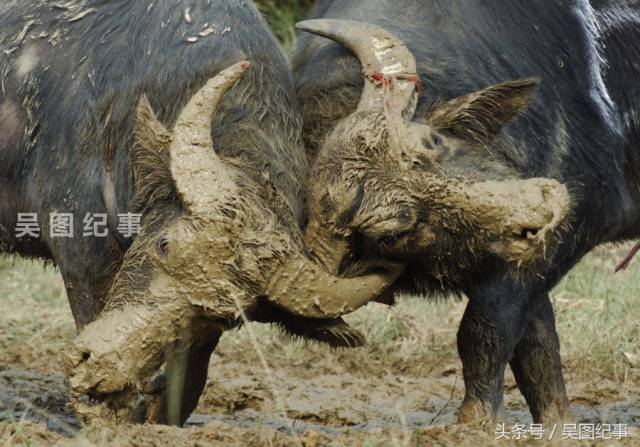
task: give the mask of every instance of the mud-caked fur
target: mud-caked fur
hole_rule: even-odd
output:
[[[433,105],[429,113],[410,124],[396,122],[381,112],[356,112],[340,121],[325,139],[315,159],[309,183],[307,214],[312,221],[319,221],[319,226],[350,238],[353,259],[369,258],[382,255],[416,263],[415,254],[419,253],[422,272],[429,272],[433,279],[429,288],[423,287],[422,292],[460,290],[461,285],[472,275],[481,271],[485,262],[490,261],[492,244],[505,238],[528,239],[527,226],[512,228],[491,225],[502,217],[480,203],[474,204],[468,193],[475,188],[474,182],[493,179],[518,179],[520,174],[512,167],[491,156],[492,143],[502,128],[524,110],[537,85],[537,80],[523,80],[499,84],[476,93]],[[514,260],[513,267],[528,259],[521,257]]]
[[[412,293],[464,292],[470,299],[458,333],[458,346],[463,365],[466,393],[458,418],[463,421],[493,421],[501,410],[505,368],[509,363],[536,422],[552,422],[571,417],[561,368],[558,339],[548,292],[583,256],[600,243],[637,238],[640,234],[640,67],[629,62],[640,52],[640,10],[631,2],[546,1],[387,0],[319,0],[308,18],[339,18],[375,23],[398,36],[415,56],[423,86],[414,123],[430,123],[440,136],[426,139],[423,153],[437,152],[445,179],[452,175],[468,179],[551,178],[567,186],[571,199],[571,209],[547,244],[543,260],[524,267],[486,254],[469,262],[468,233],[436,232],[431,250],[409,250],[404,254],[409,266],[398,287]],[[330,221],[331,205],[323,191],[336,182],[358,191],[342,172],[353,153],[348,144],[330,138],[338,122],[355,112],[364,83],[361,65],[351,52],[327,39],[301,33],[293,60],[296,86],[305,121],[305,139],[312,158],[318,160],[321,181],[312,185],[313,193],[326,209],[309,207]],[[393,176],[398,165],[369,160],[370,166],[361,161],[359,168],[370,175]],[[457,219],[426,207],[421,219],[437,230]],[[470,140],[482,143],[482,150],[455,149],[449,142]],[[534,94],[517,79],[540,79],[540,84]],[[463,274],[451,276],[451,269],[441,270],[443,258],[446,265],[460,264]],[[511,80],[517,81],[493,89],[491,94],[478,96],[479,90]],[[387,244],[367,238],[373,250],[386,248]],[[366,194],[385,196],[386,192],[365,190],[359,200]],[[366,239],[354,245],[367,246]],[[407,179],[416,174],[405,171]]]
[[[186,213],[172,178],[168,148],[172,128],[188,100],[213,76],[240,60],[250,60],[252,67],[219,104],[211,132],[216,152],[232,168],[241,195],[220,215],[220,241],[239,230],[276,236],[264,239],[220,242],[228,254],[250,250],[221,268],[238,281],[235,285],[251,296],[275,267],[274,259],[291,250],[302,250],[300,229],[307,164],[301,141],[301,122],[288,65],[274,37],[250,0],[191,0],[184,2],[163,2],[77,0],[69,1],[9,1],[0,4],[0,251],[54,262],[61,271],[77,328],[82,329],[104,312],[108,295],[112,298],[107,309],[118,309],[143,303],[153,308],[155,295],[146,293],[159,272],[172,272],[160,260],[161,254],[176,253],[182,244],[165,241],[168,228],[183,228],[194,234],[212,229]],[[281,310],[258,315],[248,301],[247,313],[262,321],[273,321],[286,327],[293,320],[293,333],[314,338],[314,327],[318,327],[318,338],[345,347],[360,337],[338,320],[327,323],[287,317]],[[186,419],[202,390],[212,347],[199,345],[211,342],[205,335],[192,338],[194,346],[190,362],[199,366],[192,372],[185,396],[192,396],[181,415]],[[238,322],[237,302],[221,292],[218,307],[207,308],[213,334]],[[49,223],[50,213],[72,213],[74,238],[52,238]],[[88,213],[108,215],[108,237],[83,237],[83,220]],[[16,237],[18,213],[38,213],[40,237]],[[141,234],[127,238],[117,231],[125,213],[141,213]],[[173,272],[192,266],[176,263]]]

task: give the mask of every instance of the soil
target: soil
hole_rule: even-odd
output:
[[[121,425],[116,428],[94,425],[80,432],[80,424],[67,407],[67,386],[61,374],[45,374],[17,369],[0,370],[0,421],[0,439],[10,439],[19,445],[24,440],[37,444],[81,445],[86,440],[108,445],[296,445],[311,446],[334,445],[488,445],[497,443],[495,429],[456,424],[456,410],[461,402],[463,390],[459,366],[454,364],[441,366],[423,377],[402,376],[382,373],[376,378],[340,370],[329,364],[309,365],[291,365],[273,370],[270,382],[259,367],[217,356],[211,364],[210,379],[199,406],[185,428]],[[640,436],[640,386],[628,383],[623,386],[609,381],[575,382],[569,374],[568,389],[577,423],[628,424],[630,438],[619,441],[619,445],[636,445]],[[507,383],[505,424],[508,430],[514,423],[531,424],[530,416],[513,380],[510,376]]]

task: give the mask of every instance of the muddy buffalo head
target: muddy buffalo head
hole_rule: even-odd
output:
[[[234,322],[244,313],[249,319],[262,302],[298,317],[331,319],[367,303],[397,278],[398,271],[386,271],[351,279],[336,278],[306,258],[301,232],[293,216],[281,215],[287,208],[284,198],[266,181],[262,185],[243,171],[240,160],[224,159],[216,154],[212,134],[212,117],[225,92],[235,84],[249,67],[248,61],[231,67],[209,80],[187,103],[170,131],[157,119],[146,97],[140,99],[136,114],[136,141],[132,161],[135,174],[135,208],[143,212],[142,231],[128,250],[110,291],[105,309],[98,319],[84,328],[64,357],[74,393],[101,396],[139,389],[161,365],[168,346],[178,342],[186,346]]]
[[[508,81],[432,107],[418,118],[415,114],[421,86],[414,57],[401,40],[377,26],[344,20],[323,19],[301,22],[297,28],[335,40],[354,52],[363,66],[364,90],[356,111],[342,119],[324,140],[313,166],[309,189],[307,243],[330,270],[339,271],[349,259],[339,258],[344,251],[357,258],[368,250],[396,257],[425,260],[437,277],[445,277],[453,270],[477,264],[479,259],[490,254],[517,265],[543,258],[546,241],[568,212],[567,188],[552,179],[523,179],[509,163],[492,156],[492,145],[502,127],[516,117],[526,106],[538,83],[535,79]]]

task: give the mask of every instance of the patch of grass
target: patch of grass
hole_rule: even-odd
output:
[[[287,52],[291,51],[295,42],[295,23],[303,18],[305,13],[312,4],[314,0],[257,0],[256,3],[264,15],[274,33],[282,43]]]
[[[613,268],[623,255],[626,249],[600,248],[569,273],[552,295],[559,330],[565,368],[571,373],[579,375],[591,375],[596,372],[605,377],[620,381],[628,380],[640,382],[640,264],[638,260],[625,272],[614,275]]]
[[[0,364],[10,364],[14,366],[49,371],[59,369],[57,364],[59,353],[65,342],[73,336],[75,329],[62,281],[57,271],[51,267],[44,268],[42,263],[14,258],[0,258]]]

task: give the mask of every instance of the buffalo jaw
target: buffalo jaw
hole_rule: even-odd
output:
[[[548,240],[566,218],[570,210],[570,197],[566,186],[554,180],[541,178],[507,182],[484,182],[476,185],[475,194],[482,197],[490,210],[497,211],[499,220],[494,221],[492,226],[489,220],[485,219],[488,231],[503,235],[490,245],[490,251],[509,262],[520,264],[525,264],[545,256]]]
[[[210,332],[223,330],[236,320],[240,312],[248,313],[263,299],[292,315],[307,318],[334,319],[372,301],[396,280],[400,270],[348,279],[338,278],[327,273],[300,254],[290,253],[288,259],[275,269],[261,288],[263,293],[250,292],[251,286],[236,285],[237,278],[229,278],[225,269],[209,269],[210,281],[197,277],[192,281],[187,271],[181,282],[166,273],[153,278],[144,301],[133,302],[115,295],[99,319],[86,326],[64,352],[62,362],[70,383],[72,400],[77,412],[88,420],[96,418],[139,422],[148,415],[136,415],[136,399],[149,385],[153,376],[167,359],[168,352],[178,345],[186,349],[196,340],[205,339]],[[87,405],[85,395],[98,401],[99,405]]]
[[[149,399],[145,402],[139,402],[139,396],[144,396],[153,376],[170,356],[176,345],[186,351],[193,340],[204,339],[213,331],[222,331],[224,323],[205,318],[211,313],[202,308],[199,302],[191,302],[164,277],[154,281],[150,291],[151,302],[128,304],[106,310],[98,319],[86,326],[62,353],[62,364],[69,381],[72,405],[77,414],[87,421],[97,419],[113,422],[141,422],[145,420],[162,421],[167,416],[140,413],[140,403],[149,404]]]
[[[389,246],[380,247],[378,233],[371,234],[368,228],[350,228],[362,233],[372,245],[372,256],[356,260],[350,259],[348,236],[343,235],[344,231],[332,231],[312,220],[307,229],[305,240],[307,248],[327,271],[337,274],[346,261],[358,261],[343,274],[352,275],[354,265],[360,275],[364,266],[376,267],[379,256],[405,259],[428,254],[438,247],[441,238],[446,239],[445,247],[452,243],[467,247],[473,252],[467,261],[472,264],[481,258],[481,253],[491,253],[511,265],[526,266],[544,259],[550,239],[566,221],[571,209],[571,198],[566,186],[552,179],[540,178],[475,182],[445,178],[430,174],[412,178],[407,185],[407,193],[412,196],[418,208],[424,207],[424,212],[415,212],[425,217],[416,221],[414,227],[406,232]]]
[[[421,195],[420,200],[431,208],[442,210],[431,215],[428,225],[424,225],[424,234],[413,239],[413,246],[425,250],[439,237],[444,237],[444,233],[435,229],[447,228],[448,237],[469,240],[470,244],[480,250],[492,253],[506,262],[520,266],[529,264],[544,258],[549,238],[558,230],[569,214],[571,206],[570,196],[566,186],[552,179],[540,178],[476,182],[454,181],[430,176],[429,181],[420,185]]]

